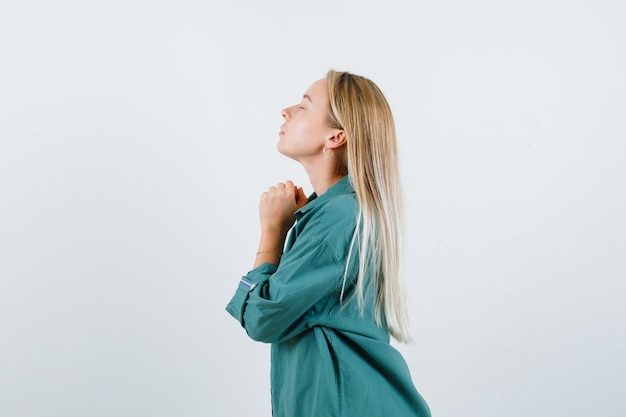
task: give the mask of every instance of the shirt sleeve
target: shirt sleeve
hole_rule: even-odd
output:
[[[299,237],[291,248],[282,258],[279,266],[265,263],[252,270],[241,279],[235,294],[225,309],[238,320],[252,339],[269,343],[281,342],[292,338],[315,325],[320,317],[331,303],[336,302],[342,285],[346,259],[335,255],[327,242],[321,239],[307,239]]]

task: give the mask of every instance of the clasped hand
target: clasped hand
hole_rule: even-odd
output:
[[[294,185],[292,181],[287,181],[284,183],[279,183],[275,186],[270,187],[267,192],[262,193],[259,204],[259,209],[261,228],[264,232],[276,233],[284,236],[295,221],[295,212],[306,204],[307,198],[302,188]]]

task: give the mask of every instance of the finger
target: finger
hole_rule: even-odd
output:
[[[296,204],[299,206],[303,206],[306,204],[307,200],[306,194],[304,192],[301,186],[297,188],[296,200]]]
[[[265,201],[267,200],[269,193],[267,192],[263,192],[260,197],[259,199],[259,203],[261,204]]]

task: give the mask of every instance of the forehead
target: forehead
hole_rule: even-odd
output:
[[[305,94],[306,95],[310,96],[312,102],[317,103],[321,102],[325,104],[328,100],[328,96],[327,79],[320,79],[313,83],[307,90]]]

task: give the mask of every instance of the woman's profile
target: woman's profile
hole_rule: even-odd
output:
[[[375,416],[404,417],[431,416],[428,407],[414,385],[405,360],[390,344],[390,335],[402,343],[410,340],[408,316],[401,276],[402,258],[403,203],[399,172],[395,128],[389,104],[376,84],[362,76],[332,70],[308,88],[298,104],[285,108],[277,148],[280,153],[299,162],[306,171],[314,191],[307,199],[302,188],[289,181],[277,184],[262,194],[259,205],[261,236],[253,268],[241,280],[226,310],[238,320],[252,339],[271,344],[271,382],[273,417],[362,417]]]

